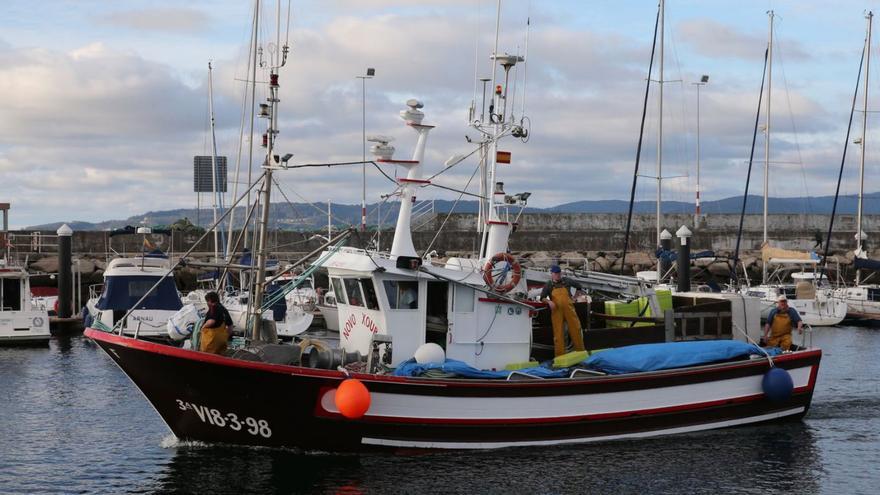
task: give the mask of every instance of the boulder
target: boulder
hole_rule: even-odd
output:
[[[81,259],[74,262],[73,267],[73,272],[78,274],[87,275],[93,273],[96,269],[96,264],[92,261],[85,259]]]
[[[645,252],[635,252],[627,254],[626,259],[627,264],[645,266],[653,266],[655,263],[655,257]]]
[[[48,273],[57,273],[59,268],[59,262],[57,256],[48,256],[30,264],[29,269],[33,271]]]
[[[722,277],[730,277],[730,269],[727,263],[721,262],[716,262],[708,266],[708,270],[712,275]]]

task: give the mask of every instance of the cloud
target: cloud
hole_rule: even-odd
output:
[[[16,200],[16,224],[34,224],[57,220],[122,218],[152,210],[193,206],[191,159],[207,150],[207,95],[204,63],[215,40],[192,39],[191,53],[205,48],[205,59],[178,61],[176,70],[154,52],[154,61],[137,52],[116,49],[112,39],[96,36],[94,41],[63,52],[51,48],[15,48],[0,41],[0,172],[0,195]],[[396,136],[397,157],[409,157],[416,137],[397,116],[407,98],[415,97],[425,102],[426,122],[437,125],[429,137],[425,165],[427,175],[440,170],[448,156],[474,149],[464,138],[479,136],[465,124],[473,90],[476,19],[465,11],[453,16],[440,5],[357,14],[322,3],[321,15],[296,23],[291,33],[292,49],[287,66],[281,71],[279,153],[293,152],[295,164],[359,160],[362,152],[361,130],[362,86],[356,76],[375,66],[376,77],[366,82],[366,133]],[[532,205],[545,206],[585,199],[628,198],[638,138],[653,16],[646,16],[645,33],[633,34],[639,27],[613,32],[575,23],[538,21],[534,15],[529,45],[527,112],[531,125],[531,141],[506,140],[503,147],[513,152],[513,163],[501,169],[507,191],[532,191]],[[669,175],[693,175],[696,91],[690,84],[700,73],[688,73],[687,61],[709,55],[718,63],[705,68],[713,79],[701,92],[702,178],[706,199],[741,193],[752,134],[761,66],[743,71],[740,58],[752,63],[765,44],[762,34],[748,34],[710,20],[682,22],[677,56],[686,71],[666,77],[686,81],[667,84],[664,117],[664,168]],[[791,83],[786,97],[774,91],[774,160],[791,162],[802,158],[811,193],[819,192],[833,173],[827,159],[840,154],[836,138],[846,121],[814,88],[838,98],[833,81],[810,79],[810,85],[798,85],[795,73],[802,59],[792,58],[791,44],[786,52]],[[229,157],[230,181],[237,161],[247,47],[239,43],[237,52],[215,60],[214,87],[219,152]],[[278,172],[277,177],[290,201],[360,203],[361,168],[356,166]],[[642,174],[651,175],[656,155],[657,85],[651,89],[641,163]],[[440,184],[463,187],[477,164],[473,157],[437,179]],[[525,30],[507,25],[499,47],[506,52],[524,51]],[[395,186],[370,167],[366,181],[369,203]],[[478,77],[487,75],[494,30],[484,30],[479,39]],[[669,183],[668,198],[692,200],[692,177]],[[459,194],[428,187],[419,198],[456,198]],[[255,164],[262,162],[260,139],[266,121],[256,120]],[[516,69],[515,113],[519,114],[524,67]],[[643,177],[637,199],[653,199],[653,182]],[[258,72],[257,104],[266,99],[266,71]],[[793,186],[787,195],[803,194],[798,181],[778,182]],[[800,135],[800,155],[791,128],[793,119]],[[247,38],[246,18],[240,28]]]
[[[144,31],[168,32],[173,33],[196,33],[206,30],[210,24],[211,18],[206,12],[194,9],[182,8],[153,8],[112,12],[97,18],[101,23],[116,27],[121,27]]]
[[[765,50],[767,45],[767,34],[749,33],[739,31],[734,27],[706,18],[698,18],[680,22],[676,27],[679,39],[694,49],[696,53],[709,57],[737,58],[747,60],[753,60]],[[804,60],[810,58],[808,51],[803,48],[799,42],[787,41],[785,47],[785,57],[794,60]]]

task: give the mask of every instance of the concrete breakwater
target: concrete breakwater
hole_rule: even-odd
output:
[[[542,214],[523,214],[510,241],[511,249],[527,265],[543,267],[558,263],[575,268],[629,274],[655,267],[655,217],[651,215],[634,215],[629,251],[623,268],[621,262],[626,216],[619,214]],[[729,259],[734,253],[739,215],[707,215],[696,228],[691,215],[665,215],[662,222],[672,234],[683,224],[695,231],[691,243],[693,251],[713,250],[719,258],[715,260],[695,260],[692,268],[696,280],[725,279],[729,276]],[[476,216],[471,214],[439,214],[418,227],[412,235],[417,249],[437,251],[436,257],[456,256],[471,257],[480,244],[476,232]],[[108,232],[83,231],[73,233],[73,248],[76,261],[74,270],[82,275],[83,284],[100,283],[109,253],[138,253],[145,244],[145,237],[137,235],[110,237]],[[829,219],[828,215],[771,215],[768,228],[773,245],[789,249],[809,250],[824,246]],[[52,232],[40,233],[16,233],[19,239],[30,239],[30,246],[20,244],[19,252],[28,256],[30,271],[38,273],[57,273],[57,259],[54,254]],[[844,277],[849,275],[855,231],[855,219],[851,214],[836,217],[834,233],[831,238],[832,258],[828,268],[843,267]],[[283,260],[293,260],[321,245],[314,232],[272,231],[270,241],[274,255]],[[760,247],[763,233],[761,215],[750,215],[745,218],[740,258],[753,280],[761,271]],[[200,237],[196,233],[176,232],[171,238],[157,235],[146,236],[146,243],[176,256],[190,248]],[[352,237],[349,246],[375,245],[377,237],[381,237],[381,248],[388,249],[394,232],[383,230],[380,236],[374,231]],[[176,273],[180,288],[186,291],[195,285],[196,276],[205,270],[183,266]],[[209,236],[193,255],[193,259],[204,261],[211,257],[213,236]],[[863,228],[870,238],[880,230],[880,216],[866,216]],[[36,277],[34,285],[53,285],[49,278]],[[879,258],[880,252],[871,250]]]

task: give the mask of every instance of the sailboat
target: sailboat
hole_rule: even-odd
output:
[[[866,33],[864,55],[865,74],[864,81],[862,117],[862,136],[854,141],[860,148],[859,179],[859,189],[856,221],[855,252],[853,263],[856,269],[855,285],[851,287],[842,287],[835,290],[836,295],[846,301],[848,307],[847,318],[859,320],[880,320],[880,284],[870,284],[866,283],[880,268],[880,261],[868,259],[863,243],[868,239],[862,228],[864,192],[865,159],[867,126],[869,77],[873,12],[867,12],[866,17]],[[862,275],[862,269],[870,270],[874,272],[863,280]]]
[[[410,223],[415,196],[429,180],[424,178],[425,152],[430,131],[421,100],[410,99],[399,115],[417,140],[410,159],[395,159],[393,148],[382,142],[372,148],[376,164],[401,166],[407,174],[397,180],[402,201],[389,253],[342,246],[337,235],[311,267],[326,267],[336,299],[341,327],[339,348],[310,339],[282,346],[263,337],[260,304],[253,304],[246,345],[227,355],[216,355],[91,329],[85,331],[129,377],[179,439],[328,451],[354,451],[411,448],[436,449],[476,449],[567,444],[670,434],[801,417],[809,410],[822,350],[797,345],[796,351],[775,356],[746,341],[748,337],[707,342],[678,342],[607,350],[580,361],[555,367],[530,365],[533,307],[525,298],[524,280],[516,276],[495,284],[492,267],[511,260],[507,244],[512,231],[511,206],[497,172],[498,143],[513,132],[515,126],[506,110],[508,74],[524,57],[499,52],[496,44],[491,56],[494,74],[501,70],[505,83],[496,85],[489,116],[470,121],[483,134],[488,158],[484,172],[494,186],[484,199],[486,230],[481,259],[453,258],[438,264],[416,253]],[[280,62],[270,67],[266,161],[263,166],[260,231],[252,302],[263,299],[272,172],[283,168],[273,152],[275,144]],[[447,325],[437,333],[426,327],[430,316],[444,317]],[[660,365],[632,362],[634,355],[666,362]]]
[[[763,240],[762,249],[763,267],[761,284],[742,289],[741,293],[762,299],[762,317],[766,318],[771,310],[775,307],[777,298],[782,295],[787,296],[790,307],[797,310],[805,324],[813,326],[831,326],[839,324],[846,317],[847,305],[843,299],[836,297],[825,276],[817,271],[820,260],[805,253],[800,253],[770,247],[767,228],[768,218],[770,156],[772,73],[774,21],[774,11],[770,10],[768,14],[769,22],[769,36],[768,41],[766,117],[764,128],[765,136],[763,187]],[[774,272],[769,272],[769,266],[774,266]]]

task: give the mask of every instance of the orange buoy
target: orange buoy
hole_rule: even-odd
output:
[[[343,416],[349,419],[360,419],[366,413],[370,406],[371,400],[370,393],[364,384],[360,381],[356,379],[346,379],[337,387],[335,395],[335,404],[337,408]]]

